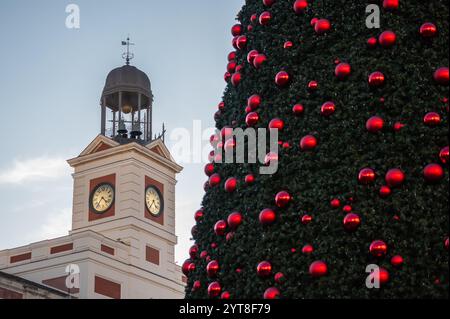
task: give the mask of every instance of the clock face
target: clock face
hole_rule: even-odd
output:
[[[93,191],[91,195],[91,206],[94,212],[98,214],[105,213],[112,205],[114,201],[114,197],[115,193],[112,185],[105,183],[97,185]]]
[[[147,210],[154,216],[156,216],[160,215],[163,209],[163,200],[159,191],[156,187],[152,186],[150,186],[146,189],[145,196],[145,201]]]

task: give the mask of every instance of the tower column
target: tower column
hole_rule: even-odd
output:
[[[105,96],[102,100],[101,107],[101,134],[104,135],[105,135],[106,131],[106,100]]]

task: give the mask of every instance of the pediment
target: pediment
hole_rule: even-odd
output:
[[[82,152],[79,156],[83,156],[95,153],[109,149],[120,145],[120,144],[113,140],[104,136],[105,135],[98,135]]]
[[[152,141],[144,147],[148,148],[151,151],[173,162],[174,162],[174,160],[165,144],[164,143],[161,139],[157,139]]]

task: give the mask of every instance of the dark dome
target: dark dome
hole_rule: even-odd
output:
[[[118,109],[118,93],[123,91],[124,97],[136,95],[132,93],[138,93],[142,94],[142,106],[152,105],[153,97],[150,80],[147,75],[142,71],[133,66],[125,65],[124,66],[114,69],[108,74],[101,98],[106,98],[106,102],[107,106],[113,109]]]

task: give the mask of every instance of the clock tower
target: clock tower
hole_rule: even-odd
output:
[[[0,270],[14,275],[21,274],[24,278],[63,291],[80,298],[184,298],[184,279],[180,267],[175,263],[174,250],[177,240],[175,233],[175,193],[176,175],[183,169],[174,160],[164,143],[164,132],[159,136],[152,136],[152,117],[153,97],[150,81],[146,74],[130,64],[131,55],[127,49],[126,64],[113,70],[108,74],[101,97],[100,108],[101,115],[100,134],[75,158],[67,161],[73,169],[73,203],[72,228],[68,236],[0,253]],[[79,287],[68,287],[66,282],[68,265],[79,270]],[[130,46],[129,39],[124,45]]]

